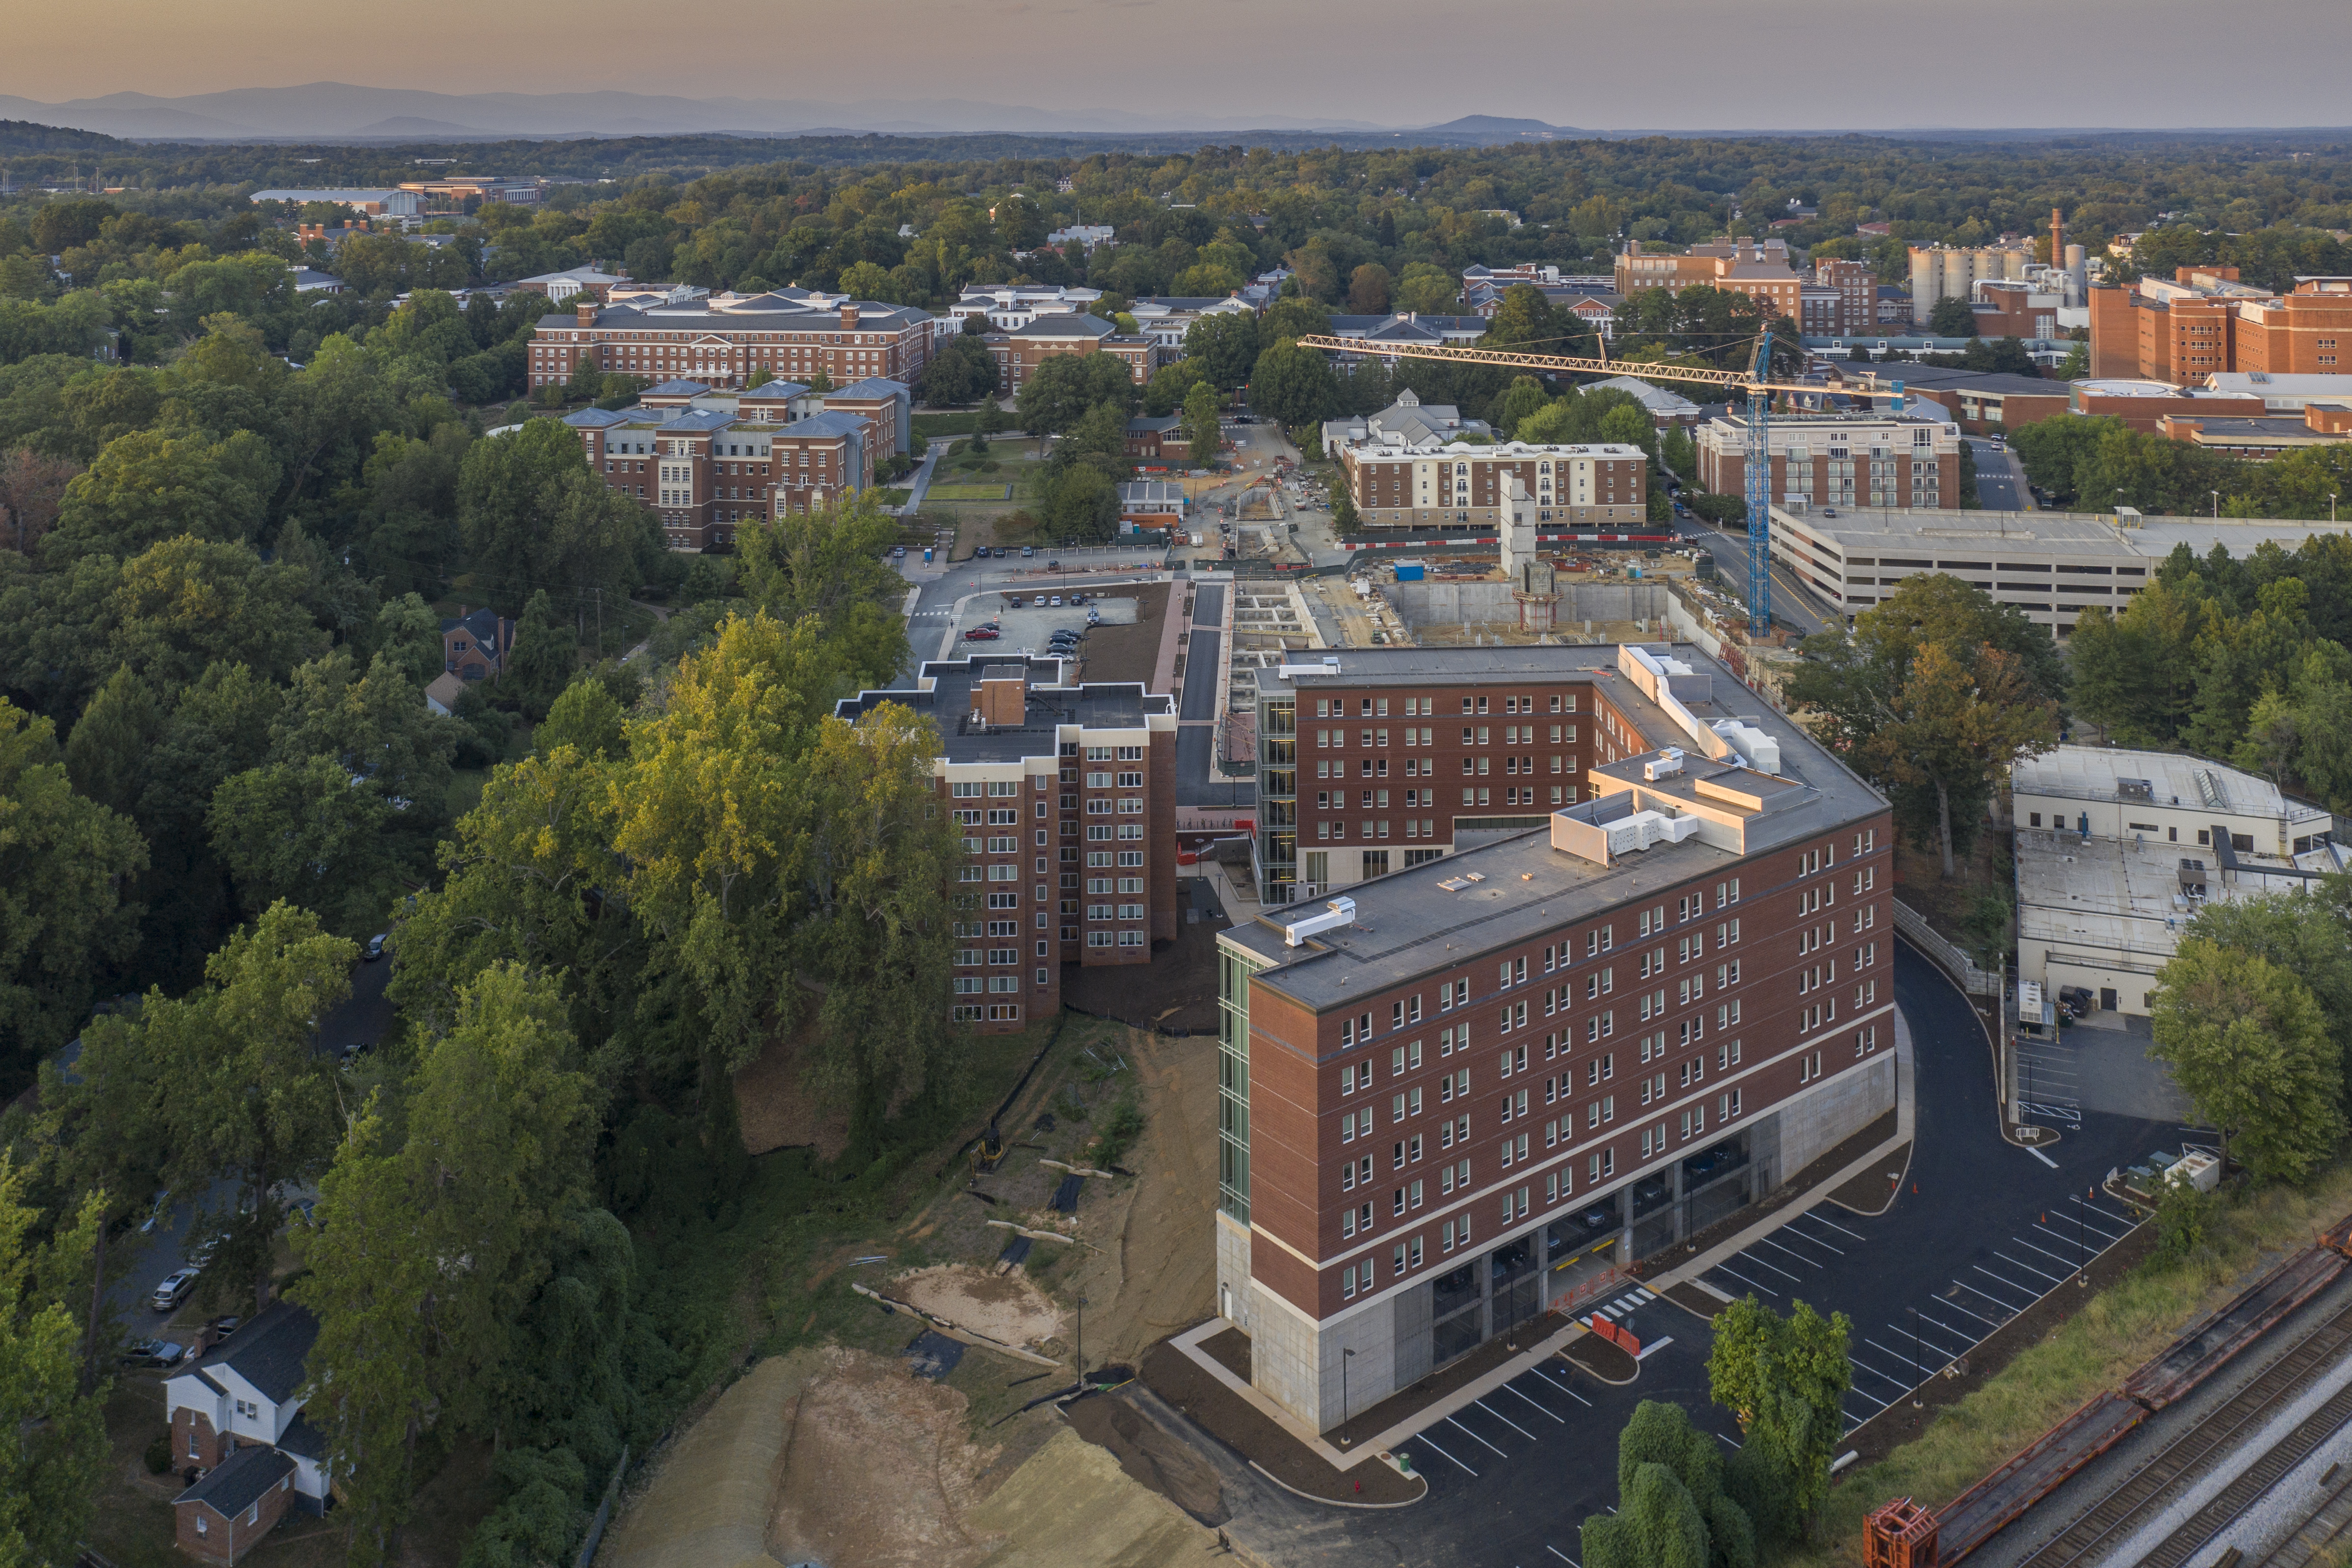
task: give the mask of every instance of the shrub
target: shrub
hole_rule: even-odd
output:
[[[173,1452],[171,1435],[168,1430],[158,1434],[147,1447],[143,1456],[146,1468],[151,1474],[162,1475],[172,1468]]]

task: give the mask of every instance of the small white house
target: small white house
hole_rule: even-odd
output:
[[[295,1505],[323,1514],[329,1491],[322,1440],[301,1413],[307,1354],[319,1331],[315,1317],[299,1307],[280,1300],[238,1328],[234,1334],[166,1380],[164,1386],[174,1468],[207,1472],[222,1465],[239,1447],[268,1447],[292,1459]]]

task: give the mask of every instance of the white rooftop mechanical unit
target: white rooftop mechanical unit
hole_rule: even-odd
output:
[[[1669,747],[1664,749],[1657,757],[1644,762],[1643,772],[1645,780],[1652,782],[1681,773],[1685,752],[1680,748]]]
[[[1696,816],[1669,816],[1652,810],[1641,810],[1602,825],[1608,837],[1608,849],[1612,858],[1662,843],[1679,843],[1696,835],[1701,823]]]
[[[1309,938],[1321,932],[1353,924],[1357,907],[1352,898],[1343,896],[1330,899],[1323,910],[1285,921],[1282,927],[1286,945],[1296,947]]]

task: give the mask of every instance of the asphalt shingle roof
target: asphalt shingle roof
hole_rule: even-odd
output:
[[[268,1492],[294,1469],[293,1460],[277,1448],[258,1446],[239,1447],[228,1458],[173,1500],[175,1504],[205,1502],[226,1517],[236,1518]]]

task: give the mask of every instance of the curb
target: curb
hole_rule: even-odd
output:
[[[1287,1492],[1305,1500],[1321,1505],[1368,1510],[1392,1510],[1414,1506],[1426,1499],[1429,1486],[1424,1477],[1415,1476],[1422,1482],[1423,1491],[1421,1496],[1405,1501],[1391,1503],[1373,1503],[1344,1501],[1322,1498],[1304,1491],[1283,1481],[1255,1459],[1248,1459],[1249,1467]]]

